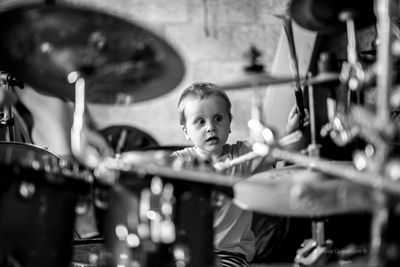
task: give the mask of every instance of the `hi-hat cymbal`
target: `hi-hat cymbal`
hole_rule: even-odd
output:
[[[176,87],[182,79],[184,74],[184,62],[171,45],[147,29],[134,23],[113,15],[86,8],[61,5],[32,4],[14,7],[0,12],[0,35],[2,39],[0,46],[0,68],[13,74],[39,91],[50,95],[73,100],[74,96],[74,86],[68,82],[67,78],[70,73],[77,71],[86,81],[86,100],[91,103],[116,104],[137,102],[157,97],[170,91]]]
[[[256,87],[263,87],[267,86],[272,85],[286,84],[295,82],[295,77],[274,77],[266,73],[262,73],[260,74],[252,74],[244,78],[220,84],[220,88],[223,90],[235,90]],[[309,78],[300,78],[301,85],[315,85],[339,81],[339,74],[335,73],[325,73]]]
[[[271,214],[301,217],[319,217],[342,214],[370,211],[372,206],[370,190],[341,179],[334,178],[305,168],[294,166],[272,170],[254,175],[244,181],[237,183],[234,187],[234,202],[242,208],[267,214]]]
[[[375,22],[374,5],[374,0],[295,0],[291,2],[290,9],[290,13],[294,20],[301,26],[312,31],[321,32],[332,32],[346,29],[346,23],[340,18],[343,12],[350,12],[355,22],[355,27],[360,28],[368,26]]]

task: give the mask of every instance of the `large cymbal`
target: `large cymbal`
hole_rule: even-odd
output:
[[[374,12],[374,0],[293,0],[290,7],[290,13],[294,20],[302,27],[314,31],[321,32],[332,32],[346,29],[346,25],[340,17],[343,12],[351,12],[355,22],[355,26],[359,28],[371,25],[376,20]]]
[[[241,182],[237,183],[234,187],[235,196],[234,200],[237,205],[245,209],[251,210],[267,214],[273,214],[289,216],[308,217],[319,217],[333,215],[371,211],[372,203],[370,190],[341,179],[337,179],[302,167],[293,166],[281,169],[277,169],[257,174]]]
[[[260,74],[251,74],[244,78],[231,81],[226,83],[222,83],[219,87],[223,90],[235,90],[256,87],[263,87],[271,85],[278,85],[292,83],[296,82],[294,77],[274,77],[266,73],[262,73]],[[301,85],[316,85],[326,83],[339,81],[339,74],[335,73],[324,73],[307,79],[305,78],[300,78]]]
[[[93,103],[101,103],[108,104],[137,102],[157,97],[170,91],[176,87],[182,79],[184,74],[184,64],[177,52],[165,41],[147,29],[134,23],[116,16],[87,8],[62,5],[31,4],[19,6],[0,12],[0,35],[3,39],[0,43],[0,69],[9,71],[25,82],[30,84],[39,91],[62,98],[74,100],[74,86],[68,83],[67,75],[77,70],[86,81],[86,101]]]

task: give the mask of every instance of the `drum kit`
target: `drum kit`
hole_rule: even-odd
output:
[[[311,140],[307,155],[285,149],[285,138],[277,140],[271,131],[258,119],[248,125],[261,139],[253,143],[253,151],[221,166],[211,166],[203,162],[175,160],[169,157],[170,151],[164,149],[124,150],[119,138],[113,141],[119,149],[115,157],[101,158],[92,151],[85,135],[85,103],[118,104],[134,103],[157,97],[175,88],[183,77],[185,68],[182,59],[169,43],[139,24],[99,10],[52,2],[16,6],[0,11],[0,68],[11,74],[4,79],[0,75],[1,85],[15,86],[21,80],[30,84],[39,92],[75,102],[74,124],[71,130],[71,145],[76,161],[67,161],[42,148],[20,142],[0,142],[0,163],[2,171],[0,183],[0,266],[214,266],[212,221],[213,211],[212,190],[219,190],[231,196],[234,202],[243,209],[281,216],[312,218],[312,238],[304,242],[297,252],[293,264],[315,266],[328,263],[324,261],[333,244],[325,239],[323,218],[336,215],[366,212],[372,214],[371,237],[368,253],[360,262],[346,262],[350,266],[388,266],[399,262],[400,245],[387,237],[392,215],[396,213],[400,194],[399,163],[392,151],[391,145],[399,135],[398,126],[391,118],[393,59],[397,42],[393,36],[392,12],[394,3],[388,0],[350,1],[293,0],[285,19],[286,23],[292,19],[305,28],[319,32],[348,31],[348,56],[339,73],[323,71],[312,77],[273,77],[264,73],[253,73],[249,78],[221,85],[221,89],[232,90],[277,84],[296,83],[296,95],[306,86],[311,93],[315,85],[336,83],[345,96],[361,90],[374,79],[377,95],[375,110],[371,111],[362,106],[348,103],[348,97],[338,98],[325,130],[339,146],[356,137],[366,140],[365,151],[354,153],[353,162],[335,162],[319,156],[313,112],[313,98],[310,92]],[[88,196],[102,212],[98,218],[100,238],[74,239],[75,214],[80,198]],[[358,62],[354,28],[368,26],[377,24],[379,42],[376,65],[367,70]],[[222,175],[222,169],[262,156],[269,156],[295,165],[256,174],[247,179]],[[154,145],[156,141],[149,136],[142,136],[132,144],[145,143]],[[289,43],[294,41],[289,24],[284,24]],[[71,264],[73,249],[83,245],[90,245],[86,252],[76,250]],[[291,61],[296,65],[295,49],[292,42]],[[8,128],[13,122],[4,118],[1,125]],[[131,129],[124,129],[118,136],[127,136]]]

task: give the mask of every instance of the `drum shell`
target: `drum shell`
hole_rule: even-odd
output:
[[[172,183],[174,187],[174,194],[175,200],[173,221],[175,225],[176,239],[172,244],[161,244],[152,242],[149,240],[141,240],[141,245],[137,248],[127,248],[124,242],[120,242],[116,236],[115,231],[117,225],[129,225],[128,214],[138,216],[140,204],[140,194],[143,189],[149,188],[151,177],[140,177],[134,174],[127,174],[121,177],[120,182],[111,189],[110,198],[110,204],[105,216],[104,231],[105,244],[107,251],[111,252],[112,256],[111,264],[118,265],[117,258],[121,253],[126,253],[130,261],[138,261],[143,266],[175,266],[173,255],[174,246],[182,246],[187,249],[190,259],[188,266],[213,266],[214,262],[213,245],[213,208],[211,204],[211,186],[202,184],[183,182],[177,182],[172,179],[162,179],[166,182]]]
[[[46,157],[58,159],[55,155],[45,150],[31,145],[19,143],[1,143],[1,167],[2,171],[0,177],[1,184],[0,195],[0,258],[16,261],[24,267],[37,266],[45,267],[56,266],[68,266],[71,261],[74,224],[75,220],[75,209],[78,197],[78,193],[82,192],[82,184],[65,178],[61,173],[55,174],[50,174],[43,170],[37,170],[21,164],[33,159],[39,161]],[[26,155],[30,155],[31,159],[26,160]],[[8,157],[4,155],[12,155]]]

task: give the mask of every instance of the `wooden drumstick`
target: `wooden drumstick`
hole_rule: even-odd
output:
[[[285,15],[283,19],[284,19],[284,28],[287,38],[288,42],[291,65],[294,71],[295,79],[295,98],[297,107],[299,114],[299,129],[302,130],[303,128],[304,120],[306,115],[304,110],[303,95],[301,88],[301,83],[299,71],[298,62],[295,46],[293,34],[292,24],[292,20],[289,15]]]
[[[127,129],[123,129],[120,133],[116,146],[115,151],[118,154],[120,154],[122,150],[122,149],[125,145],[128,133]]]

